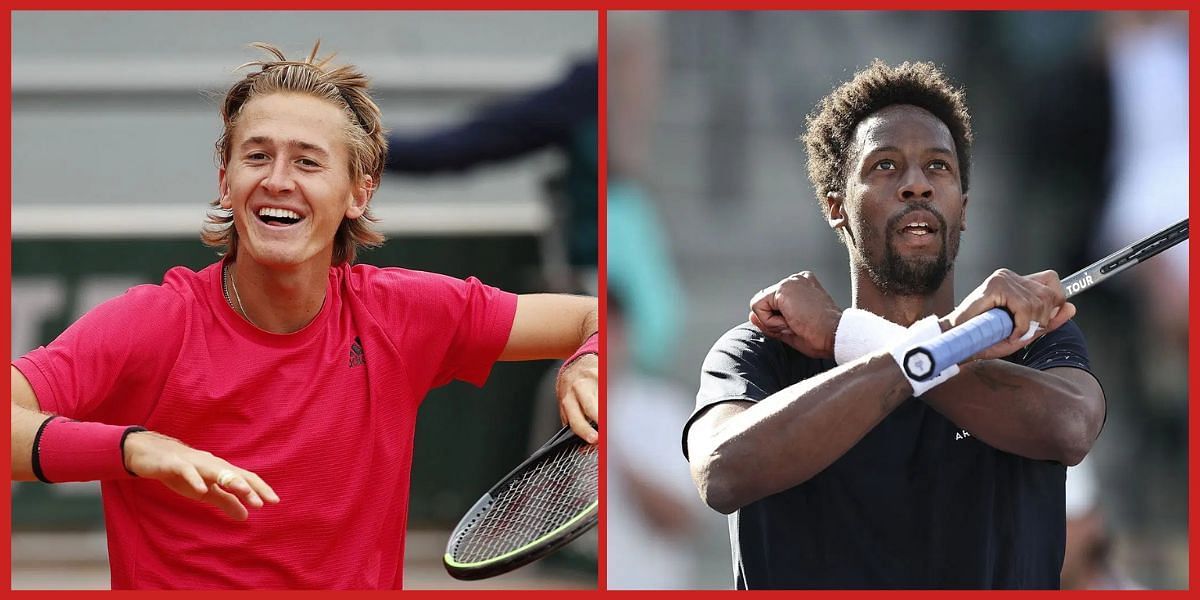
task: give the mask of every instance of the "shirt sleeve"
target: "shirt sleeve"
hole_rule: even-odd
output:
[[[148,385],[161,388],[182,344],[186,308],[178,292],[158,286],[145,285],[132,288],[123,295],[103,303],[84,315],[49,344],[35,349],[14,361],[13,365],[27,378],[34,392],[41,410],[75,419],[108,422],[139,422],[146,412],[121,400],[129,398],[157,397],[143,393]]]
[[[1005,359],[1016,364],[1039,370],[1045,370],[1056,367],[1073,367],[1092,373],[1085,340],[1082,331],[1072,319],[1054,331],[1049,333]]]
[[[780,356],[774,347],[778,342],[768,339],[748,322],[728,331],[711,348],[701,367],[700,386],[696,396],[695,409],[683,428],[682,439],[684,457],[688,457],[687,440],[688,430],[697,417],[708,408],[717,404],[734,401],[747,401],[757,403],[790,384],[782,381],[783,367]]]
[[[1049,333],[1005,359],[1016,364],[1043,371],[1051,368],[1062,367],[1078,368],[1089,373],[1101,386],[1106,407],[1107,399],[1103,391],[1103,384],[1090,367],[1085,338],[1079,326],[1073,320],[1065,323],[1054,331]],[[1107,408],[1105,408],[1101,431],[1107,421]]]
[[[515,294],[484,284],[474,277],[456,283],[462,307],[448,351],[435,380],[435,385],[442,385],[452,380],[461,380],[481,388],[507,343],[515,317],[517,298]]]
[[[356,266],[358,276],[363,277],[364,299],[392,342],[405,369],[413,379],[421,396],[428,390],[458,379],[476,386],[482,386],[507,343],[515,317],[517,296],[470,277],[464,280],[446,275],[394,267],[384,268]]]

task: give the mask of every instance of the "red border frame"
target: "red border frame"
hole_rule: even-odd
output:
[[[769,1],[740,3],[711,0],[678,0],[654,2],[639,2],[635,0],[610,0],[572,1],[526,0],[506,2],[450,2],[431,0],[392,2],[375,0],[339,5],[336,10],[594,10],[599,20],[599,157],[599,266],[598,270],[602,331],[606,323],[606,163],[607,134],[605,89],[607,80],[606,17],[609,10],[839,9],[936,10],[1034,10],[1159,9],[1189,10],[1190,3],[1181,1],[1159,2],[1149,6],[1126,2],[1084,2],[1080,1],[1034,2],[973,2],[969,8],[962,3],[945,0],[897,5],[876,1],[849,3],[816,1],[803,4]],[[3,37],[11,49],[11,10],[162,10],[164,2],[134,1],[101,2],[97,1],[41,2],[34,0],[8,1],[3,20]],[[170,10],[331,10],[329,3],[312,0],[269,0],[254,2],[253,6],[227,0],[216,2],[181,1]],[[2,276],[11,290],[11,197],[8,210],[1,211],[9,243],[4,246]],[[1199,345],[1189,331],[1189,406],[1194,404],[1195,396],[1191,376],[1200,364],[1195,357]],[[603,500],[601,509],[599,587],[605,588],[605,510]],[[1195,513],[1198,466],[1193,459],[1189,466],[1189,516]],[[5,120],[4,130],[9,141],[3,151],[8,160],[6,187],[11,192],[11,120]],[[605,409],[606,380],[603,352],[601,358],[601,414]],[[6,300],[2,327],[11,334],[11,297]],[[1189,586],[1197,574],[1197,556],[1189,550]],[[1197,67],[1194,60],[1190,65],[1192,104],[1196,98]],[[1195,436],[1189,434],[1189,457],[1196,458],[1200,445]],[[503,591],[499,594],[513,597],[517,594],[562,595],[558,592]],[[606,593],[664,595],[693,594],[697,592],[614,592]],[[889,592],[889,596],[927,597],[932,592]],[[1200,427],[1200,417],[1194,410],[1189,413],[1190,432]],[[6,544],[2,552],[6,569],[11,569],[11,545]],[[1193,11],[1189,17],[1191,33],[1196,33],[1199,16]],[[1193,169],[1191,176],[1192,190],[1200,183],[1200,169]],[[1197,533],[1193,529],[1189,533],[1189,549],[1196,545]],[[4,72],[11,83],[11,62],[5,61]],[[4,492],[5,505],[11,507],[11,488]],[[4,101],[11,115],[11,89]],[[1191,122],[1191,140],[1196,140],[1196,124]],[[603,592],[570,592],[570,596],[595,594]],[[70,592],[20,592],[31,594],[61,594]],[[602,478],[600,498],[605,499],[606,491]],[[706,597],[722,592],[698,592]],[[405,593],[445,594],[446,592],[409,592]],[[605,469],[605,458],[601,454],[601,471]],[[10,522],[5,520],[5,531],[12,529]],[[1158,594],[1176,594],[1180,592],[1152,592]],[[1190,258],[1195,259],[1197,251],[1193,248]],[[1188,308],[1194,317],[1195,309],[1193,304]],[[859,592],[837,592],[838,596]],[[196,592],[175,592],[172,594],[192,594]],[[601,335],[602,348],[607,339]],[[944,595],[956,592],[933,592]]]
[[[601,10],[597,12],[598,26],[598,102],[597,107],[598,149],[597,153],[598,201],[598,292],[600,308],[600,331],[607,332],[607,220],[606,216],[607,176],[607,11]],[[607,588],[606,552],[607,548],[607,431],[602,425],[606,423],[607,395],[607,334],[602,332],[600,338],[601,350],[599,367],[601,372],[599,391],[599,409],[601,425],[600,486],[598,569],[597,589],[602,590]]]
[[[1200,473],[1196,460],[1200,446],[1195,433],[1200,425],[1200,417],[1197,413],[1196,390],[1194,379],[1198,364],[1197,357],[1198,344],[1196,338],[1191,336],[1190,318],[1189,320],[1188,426],[1188,455],[1189,459],[1188,480],[1189,497],[1188,502],[1189,523],[1197,513],[1197,480]],[[1197,104],[1197,91],[1199,70],[1195,59],[1196,47],[1190,40],[1194,38],[1200,23],[1200,15],[1194,10],[1189,14],[1189,119],[1190,135],[1189,152],[1196,148],[1197,126],[1194,117],[1194,109]],[[1188,544],[1189,550],[1189,588],[1197,579],[1199,561],[1196,555],[1197,539],[1197,529],[1189,526]],[[1191,169],[1191,178],[1189,192],[1189,211],[1197,206],[1195,191],[1200,180],[1200,170]],[[1189,316],[1193,319],[1197,313],[1194,299],[1197,286],[1195,278],[1189,278]],[[1190,266],[1196,262],[1197,252],[1196,244],[1189,244],[1189,273],[1193,273]]]
[[[2,212],[6,242],[1,249],[3,266],[0,270],[8,292],[5,296],[3,317],[1,326],[6,333],[4,339],[11,339],[11,196],[6,208]],[[12,124],[11,117],[3,122],[4,138],[9,141],[4,144],[2,152],[6,163],[4,188],[11,194],[12,165],[11,158],[11,130]],[[12,96],[11,91],[11,59],[3,63],[4,78],[10,82],[10,92],[4,96],[5,113],[11,115]],[[4,11],[3,16],[3,35],[6,47],[11,51],[11,13]],[[11,543],[5,544],[2,552],[5,568],[10,574],[9,578],[11,587]],[[7,513],[11,516],[11,486],[3,490],[3,502]],[[4,519],[3,525],[5,536],[11,540],[11,517]],[[11,463],[8,469],[11,478]],[[9,346],[11,354],[11,341]]]

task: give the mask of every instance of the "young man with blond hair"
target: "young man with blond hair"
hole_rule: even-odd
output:
[[[102,481],[113,588],[400,588],[416,412],[427,391],[456,379],[482,386],[494,362],[570,357],[558,375],[560,414],[581,437],[595,443],[597,415],[596,299],[561,295],[515,295],[484,284],[425,272],[354,264],[356,249],[381,244],[383,237],[372,229],[369,204],[384,169],[386,147],[380,111],[369,96],[366,77],[351,66],[330,67],[316,52],[297,62],[265,43],[255,45],[273,55],[230,88],[220,109],[225,129],[217,143],[219,192],[203,241],[221,249],[223,259],[197,272],[179,266],[167,272],[162,285],[140,285],[83,316],[54,341],[19,358],[12,365],[12,467],[14,480]]]

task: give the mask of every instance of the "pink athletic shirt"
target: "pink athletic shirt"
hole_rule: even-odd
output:
[[[235,522],[216,507],[182,497],[153,479],[105,480],[102,486],[113,588],[358,588],[400,588],[415,421],[420,403],[430,389],[457,379],[481,386],[507,342],[515,314],[516,296],[478,282],[411,270],[360,265],[331,267],[325,303],[315,319],[300,332],[281,336],[259,330],[242,319],[223,299],[219,262],[197,273],[181,267],[168,271],[161,286],[142,284],[92,310],[46,347],[37,348],[13,363],[28,378],[43,410],[80,420],[145,426],[259,474],[278,493],[281,503],[251,510],[248,522]]]

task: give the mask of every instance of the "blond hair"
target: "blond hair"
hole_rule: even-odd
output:
[[[366,176],[372,177],[371,195],[377,189],[385,166],[387,143],[380,110],[370,97],[367,77],[351,65],[326,68],[333,55],[318,60],[319,39],[304,61],[288,60],[278,48],[258,41],[250,45],[274,55],[274,60],[253,61],[239,66],[237,70],[258,65],[260,70],[246,75],[227,91],[222,101],[221,112],[223,131],[215,145],[217,161],[222,169],[228,165],[231,140],[243,108],[251,99],[274,93],[299,93],[325,100],[340,108],[347,119],[345,130],[350,156],[348,167],[351,180],[361,184]],[[343,219],[335,236],[332,265],[355,261],[358,247],[371,248],[383,243],[385,237],[371,226],[376,220],[367,205],[362,216],[356,219]],[[206,245],[218,248],[220,254],[236,258],[238,239],[231,212],[221,210],[219,198],[211,203],[215,210],[210,211],[201,235]]]

